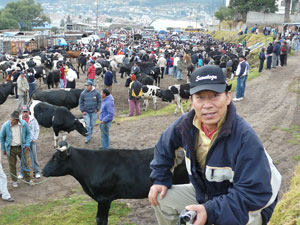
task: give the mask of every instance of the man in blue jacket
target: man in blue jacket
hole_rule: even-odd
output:
[[[14,111],[10,116],[10,120],[4,123],[1,129],[0,135],[1,145],[1,150],[7,157],[9,165],[9,170],[13,184],[12,182],[13,187],[18,187],[17,179],[16,174],[16,168],[17,158],[22,159],[21,166],[24,170],[24,179],[28,182],[30,182],[30,177],[29,173],[30,169],[28,165],[27,157],[25,157],[24,151],[29,151],[31,141],[31,137],[30,128],[24,120],[20,120],[20,114],[18,111]]]
[[[281,181],[281,177],[259,139],[249,124],[237,115],[235,107],[231,100],[232,96],[230,91],[231,87],[226,84],[225,77],[221,69],[216,66],[205,66],[194,71],[191,76],[190,101],[194,109],[183,115],[163,133],[155,148],[154,157],[150,165],[152,171],[150,177],[153,183],[149,193],[149,201],[154,207],[157,219],[160,225],[173,225],[177,224],[179,213],[184,209],[196,211],[197,215],[194,225],[214,224],[231,225],[256,224],[267,224],[272,214],[276,203]],[[176,150],[184,148],[186,165],[191,183],[182,185],[172,185],[172,175],[171,170],[174,166]]]
[[[101,97],[99,91],[97,91],[90,80],[88,80],[85,85],[87,89],[83,91],[80,96],[79,100],[79,104],[81,112],[83,113],[84,119],[86,123],[86,128],[88,132],[88,135],[85,140],[85,143],[88,143],[91,139],[94,127],[96,123],[97,116],[97,112],[100,110],[101,102]]]
[[[100,122],[101,137],[102,145],[102,149],[104,150],[108,149],[110,144],[109,139],[109,130],[111,126],[114,116],[114,99],[112,95],[110,93],[108,89],[102,89],[101,93],[102,101],[100,116],[99,118]]]

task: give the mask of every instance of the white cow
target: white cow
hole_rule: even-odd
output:
[[[143,105],[145,105],[145,111],[149,110],[148,109],[149,104],[149,100],[152,100],[153,102],[154,107],[155,111],[157,108],[156,104],[157,98],[157,94],[160,89],[159,87],[152,85],[143,85],[142,89],[143,95],[142,93],[142,97],[144,101]]]

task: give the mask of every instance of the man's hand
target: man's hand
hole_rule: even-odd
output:
[[[151,186],[148,196],[149,202],[150,202],[152,206],[156,206],[157,204],[157,196],[159,192],[160,194],[160,199],[163,199],[166,194],[166,193],[168,189],[166,186],[162,185],[155,184]]]
[[[4,149],[3,154],[4,155],[6,155],[6,151]]]
[[[83,112],[83,115],[86,115],[86,112]]]
[[[95,109],[95,113],[99,112],[97,111],[99,110]]]
[[[186,206],[186,210],[191,210],[196,211],[197,214],[196,219],[193,224],[194,225],[204,225],[206,223],[207,219],[207,213],[205,207],[202,205],[188,205],[190,206]]]

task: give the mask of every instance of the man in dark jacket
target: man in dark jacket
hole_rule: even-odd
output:
[[[271,43],[269,43],[269,47],[268,45],[266,53],[267,63],[267,68],[265,69],[271,69],[272,59],[273,48],[273,44]]]
[[[273,48],[272,61],[272,68],[274,68],[278,66],[278,61],[280,53],[280,50],[281,46],[279,41],[277,41]]]
[[[260,65],[259,66],[259,72],[262,72],[264,64],[265,58],[265,50],[266,49],[262,48],[260,53],[259,54]]]
[[[104,84],[105,88],[109,90],[110,93],[112,93],[113,76],[113,75],[111,71],[111,69],[110,65],[108,69],[105,73],[104,78]]]
[[[226,84],[226,80],[221,69],[216,66],[205,66],[194,71],[191,76],[190,91],[190,100],[193,110],[182,116],[164,132],[155,147],[154,158],[150,165],[152,171],[150,177],[153,183],[149,193],[149,201],[154,207],[157,219],[160,225],[173,225],[177,224],[179,213],[184,209],[196,212],[196,219],[192,224],[203,225],[220,224],[224,225],[243,224],[267,224],[276,204],[281,181],[280,175],[256,134],[249,124],[237,115],[235,107],[231,100],[232,96],[230,91],[231,87]],[[172,174],[171,170],[174,165],[175,151],[184,148],[186,165],[191,183],[182,185],[172,185]]]
[[[95,127],[97,117],[97,113],[100,109],[101,105],[101,96],[99,92],[95,88],[90,80],[88,80],[85,85],[87,89],[83,91],[80,96],[79,100],[79,104],[81,112],[83,113],[84,119],[86,123],[86,128],[88,132],[88,135],[85,140],[85,144],[89,142],[92,136],[94,125]]]

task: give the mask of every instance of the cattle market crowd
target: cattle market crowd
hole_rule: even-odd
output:
[[[60,150],[54,154],[67,155],[70,149],[66,143],[66,133],[75,130],[85,138],[84,141],[87,145],[93,137],[93,130],[98,119],[100,124],[101,136],[99,143],[99,150],[104,151],[110,148],[110,141],[109,131],[115,116],[114,93],[120,80],[125,79],[125,86],[128,90],[128,116],[139,116],[141,112],[141,99],[145,104],[145,111],[149,106],[149,100],[153,101],[155,110],[157,101],[173,102],[176,106],[176,114],[179,107],[182,114],[186,115],[182,106],[182,99],[190,99],[193,108],[197,108],[197,103],[193,102],[191,95],[204,90],[205,96],[200,97],[212,99],[211,92],[217,93],[227,99],[227,92],[231,90],[227,82],[237,79],[237,85],[236,94],[232,101],[237,102],[243,100],[250,67],[247,58],[252,48],[245,43],[227,43],[223,41],[215,40],[209,34],[195,33],[189,35],[189,39],[184,41],[177,35],[169,34],[163,39],[155,35],[143,39],[141,35],[128,36],[124,39],[108,38],[91,41],[87,44],[71,44],[66,48],[54,46],[29,52],[20,52],[16,57],[6,53],[0,54],[0,69],[6,82],[0,85],[0,104],[5,108],[5,102],[9,95],[14,95],[17,101],[15,109],[11,114],[9,120],[2,125],[0,136],[1,144],[1,155],[6,155],[13,187],[17,189],[19,180],[23,180],[30,185],[41,176],[40,166],[38,162],[38,146],[39,126],[53,129],[54,135],[54,147]],[[299,48],[299,35],[297,31],[273,32],[273,28],[266,26],[263,31],[265,35],[274,35],[273,41],[266,46],[260,46],[261,50],[257,58],[259,62],[259,73],[265,68],[270,70],[280,66],[287,66],[288,53],[294,48],[297,52]],[[169,142],[160,140],[155,150],[157,155],[153,155],[153,149],[147,162],[151,167],[152,171],[151,178],[159,185],[170,186],[158,169],[160,161],[165,160],[168,164],[173,155],[168,159],[161,157],[171,150],[163,145]],[[0,193],[4,201],[13,202],[13,198],[8,191],[7,178],[0,163]],[[195,92],[195,86],[198,81],[202,82],[207,79],[213,81],[210,73],[217,74],[217,80],[222,82],[222,90],[216,90],[211,83],[208,89],[200,89]],[[213,129],[213,133],[206,129],[205,122],[202,128],[204,132],[200,141],[207,140],[207,146],[212,146],[211,142],[215,132],[219,133],[218,126]],[[115,198],[105,203],[106,212],[97,212],[97,224],[107,224],[107,218],[110,204]],[[155,200],[159,192],[163,198],[166,190],[160,186],[151,187],[154,192],[149,198],[152,205],[156,206],[159,203]],[[184,144],[176,141],[177,128],[173,127],[174,131],[166,131],[161,138],[172,137],[172,145],[179,147]],[[212,206],[205,205],[207,215],[204,220],[214,224],[219,222],[211,217],[213,211]],[[165,89],[159,88],[167,76],[174,80],[174,84]],[[276,205],[276,187],[269,205],[260,205],[272,209]],[[163,222],[165,218],[163,210],[156,208],[158,220]],[[79,119],[70,110],[79,106],[82,115]],[[224,108],[234,110],[231,101],[223,100]],[[151,185],[147,180],[146,192],[140,193],[140,197],[146,198]],[[256,220],[269,221],[270,215],[262,214],[263,217]],[[230,215],[237,224],[246,218],[240,218]],[[58,144],[59,132],[64,133],[62,137],[63,142]],[[84,89],[76,84],[79,80],[84,81]],[[269,162],[266,153],[260,152],[260,156]],[[188,210],[199,210],[203,213],[203,209],[192,207]],[[214,170],[207,170],[213,179]],[[200,183],[197,179],[193,178],[192,183]],[[262,168],[269,170],[268,166],[261,164]],[[265,184],[264,189],[268,192],[269,185]],[[248,125],[242,124],[243,129],[248,129]],[[174,224],[174,218],[172,223],[159,222],[163,224]],[[209,149],[200,147],[201,152]],[[197,201],[204,202],[198,195]],[[215,193],[208,193],[210,199]],[[200,166],[191,169],[201,170]],[[178,183],[187,183],[182,179]],[[131,198],[131,194],[122,197]],[[278,175],[271,165],[274,174]],[[246,215],[246,210],[240,212]],[[207,72],[207,68],[214,68]],[[179,217],[176,213],[176,222]],[[262,207],[252,206],[257,209]],[[227,120],[221,123],[227,124]]]

